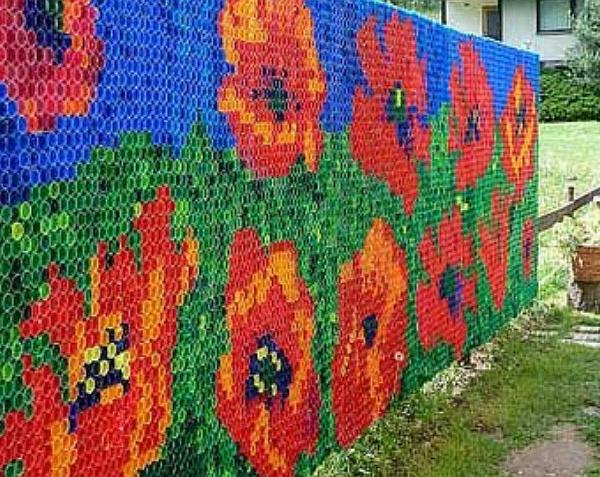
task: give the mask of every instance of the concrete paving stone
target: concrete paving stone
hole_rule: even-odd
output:
[[[573,328],[574,333],[575,332],[584,333],[591,333],[600,334],[600,326],[599,326],[578,325]]]
[[[549,438],[524,449],[511,452],[504,468],[513,476],[536,477],[581,477],[593,462],[593,451],[589,444],[583,441],[577,428],[567,424],[553,430]]]
[[[565,339],[560,341],[564,342],[562,343],[575,344],[588,347],[594,349],[600,349],[600,342],[590,341],[582,341],[570,339]]]
[[[600,334],[580,333],[571,333],[569,337],[569,339],[571,339],[577,341],[581,341],[600,342]]]

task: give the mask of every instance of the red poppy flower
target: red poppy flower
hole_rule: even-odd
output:
[[[479,226],[479,230],[481,242],[481,246],[480,255],[483,261],[487,274],[490,285],[495,306],[500,311],[503,307],[506,291],[506,284],[508,269],[509,237],[510,236],[509,223],[509,218],[511,202],[509,196],[503,195],[496,189],[492,196],[492,214],[490,226],[482,222]]]
[[[288,175],[292,166],[303,156],[308,170],[316,172],[323,143],[323,136],[319,124],[319,117],[324,104],[326,91],[325,74],[320,64],[313,35],[314,27],[310,11],[301,0],[227,0],[219,21],[226,59],[234,68],[234,72],[223,80],[219,95],[219,109],[229,116],[229,121],[236,139],[241,159],[260,177],[278,177]]]
[[[147,465],[157,459],[171,421],[172,391],[171,357],[176,338],[176,314],[192,284],[197,270],[198,245],[190,230],[179,253],[170,237],[170,218],[175,208],[167,188],[159,189],[157,199],[144,205],[135,226],[141,237],[141,272],[137,268],[134,253],[122,238],[120,250],[110,259],[105,244],[99,244],[97,255],[90,260],[91,296],[90,315],[85,317],[84,294],[78,290],[74,281],[60,276],[58,266],[52,265],[49,270],[50,292],[49,297],[32,305],[30,318],[20,325],[22,337],[27,338],[47,333],[68,361],[69,400],[62,402],[59,380],[47,366],[33,370],[30,358],[25,357],[24,381],[33,391],[34,415],[29,421],[21,411],[9,414],[3,439],[14,443],[0,457],[1,465],[15,458],[24,459],[26,477],[68,476],[75,477],[98,475],[109,477],[134,476]]]
[[[466,307],[476,312],[476,284],[477,278],[474,273],[468,276],[468,268],[473,265],[472,250],[472,239],[463,235],[463,222],[459,209],[455,207],[450,216],[446,216],[439,225],[437,245],[434,241],[431,229],[428,230],[419,248],[423,265],[429,277],[429,283],[419,283],[417,291],[417,301],[418,329],[421,342],[426,350],[430,350],[442,342],[452,345],[457,359],[461,357],[467,333],[467,327],[464,315]]]
[[[7,84],[8,96],[17,103],[18,111],[26,120],[28,132],[52,131],[58,116],[79,116],[87,114],[90,105],[95,96],[97,82],[104,63],[103,52],[103,42],[96,36],[95,25],[98,13],[89,0],[60,0],[53,2],[22,0],[9,0],[2,3],[0,19],[0,31],[3,37],[0,53],[0,81]]]
[[[522,239],[522,252],[523,274],[526,279],[530,279],[534,264],[535,248],[535,227],[533,219],[529,219],[523,224]]]
[[[472,42],[460,44],[460,54],[462,61],[462,68],[456,63],[453,68],[450,81],[452,101],[452,108],[450,116],[450,124],[449,145],[450,151],[459,151],[456,167],[456,182],[458,189],[462,190],[469,186],[474,187],[478,179],[484,175],[493,156],[494,144],[494,116],[493,93],[488,81],[487,72]]]
[[[73,436],[68,434],[65,420],[68,410],[62,401],[60,390],[60,381],[47,364],[38,369],[33,369],[30,357],[25,357],[23,361],[24,365],[23,380],[25,385],[31,389],[33,394],[33,415],[29,420],[23,412],[11,412],[5,417],[3,433],[0,437],[0,470],[4,469],[5,465],[13,461],[21,460],[24,467],[23,477],[57,477],[68,476],[73,446]]]
[[[408,271],[405,254],[397,244],[392,228],[381,219],[376,219],[366,237],[363,250],[355,254],[352,260],[342,266],[338,283],[340,334],[339,341],[335,348],[332,366],[333,381],[332,386],[333,411],[336,417],[336,431],[338,440],[342,446],[349,446],[370,424],[384,413],[394,393],[399,392],[401,371],[407,366],[407,347],[405,339],[407,316]]]
[[[313,453],[318,435],[320,398],[318,380],[313,365],[311,350],[314,327],[313,321],[314,305],[306,285],[298,274],[296,249],[291,242],[279,242],[264,250],[254,229],[246,229],[236,233],[231,247],[229,267],[229,279],[226,289],[226,312],[232,350],[221,358],[216,380],[217,402],[217,415],[245,456],[261,476],[291,477],[294,473],[294,467],[300,453]]]
[[[373,17],[369,18],[357,35],[359,57],[369,85],[369,93],[365,87],[358,87],[355,94],[353,120],[350,130],[351,152],[364,171],[386,182],[394,194],[403,196],[404,208],[408,214],[413,211],[418,192],[417,159],[429,163],[430,129],[422,124],[427,113],[426,65],[424,60],[418,60],[415,31],[411,20],[400,22],[396,13],[392,18],[385,26],[385,52],[380,44],[376,30],[377,20]]]
[[[534,160],[535,148],[537,140],[537,115],[535,93],[532,86],[527,79],[523,68],[519,67],[516,72],[506,108],[502,116],[501,127],[504,146],[502,160],[508,178],[515,186],[515,197],[518,201],[522,196],[527,182],[533,177],[535,167]]]

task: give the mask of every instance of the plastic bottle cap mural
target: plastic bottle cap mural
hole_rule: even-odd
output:
[[[135,0],[0,0],[0,449],[0,476],[27,477],[308,476],[331,453],[351,445],[391,404],[482,343],[533,301],[537,291],[537,127],[538,57],[454,31],[404,11],[370,0],[182,0],[176,3]]]

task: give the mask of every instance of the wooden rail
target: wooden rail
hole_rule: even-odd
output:
[[[570,187],[568,193],[570,202],[564,206],[544,215],[539,218],[539,225],[540,231],[548,230],[568,216],[572,216],[576,211],[593,201],[595,197],[600,197],[600,187],[596,188],[577,198],[574,197],[574,188]]]

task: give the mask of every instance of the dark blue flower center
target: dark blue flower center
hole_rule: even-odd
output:
[[[529,237],[527,237],[525,241],[524,248],[525,254],[525,258],[528,259],[530,258],[532,253],[533,243],[532,239]]]
[[[364,318],[362,322],[362,326],[364,338],[367,348],[370,348],[374,345],[377,334],[378,328],[378,320],[376,314],[370,314]]]
[[[25,0],[24,10],[25,24],[25,28],[35,32],[37,42],[41,47],[51,48],[54,54],[54,61],[57,65],[63,61],[65,51],[71,46],[71,38],[63,32],[63,0]]]
[[[286,88],[286,84],[288,77],[288,71],[284,68],[277,68],[269,66],[263,66],[261,71],[263,87],[252,90],[252,100],[265,100],[269,109],[273,114],[276,122],[284,122],[286,113],[293,107],[298,111],[301,109],[301,104],[297,99],[295,95]]]
[[[283,402],[289,395],[289,390],[292,380],[292,368],[287,358],[284,353],[273,339],[271,335],[267,334],[258,339],[256,351],[249,357],[249,375],[246,381],[246,399],[251,400],[257,398],[263,398],[269,408],[277,396],[281,396]]]
[[[516,114],[515,132],[518,137],[524,134],[526,128],[527,114],[527,107],[525,102],[521,102]]]
[[[464,279],[458,269],[449,265],[439,279],[438,288],[439,294],[448,304],[451,314],[455,318],[457,318],[460,312],[460,308],[463,298]]]
[[[117,329],[106,329],[108,344],[89,348],[85,350],[84,373],[84,379],[77,384],[77,397],[71,404],[69,408],[69,433],[77,431],[77,420],[80,413],[100,403],[102,391],[117,385],[122,386],[123,393],[128,393],[130,386],[129,324],[124,323]]]
[[[467,119],[467,127],[465,132],[464,143],[469,144],[480,141],[481,135],[481,116],[479,106],[476,106],[470,110]]]
[[[390,92],[386,105],[387,120],[391,122],[396,126],[397,134],[400,144],[404,148],[411,148],[412,144],[412,128],[410,119],[415,112],[408,105],[405,92],[401,85],[397,84]]]

